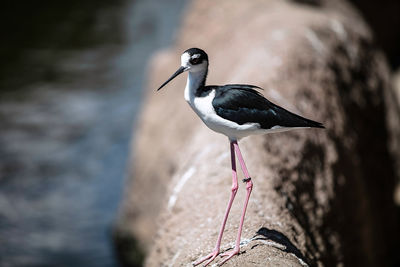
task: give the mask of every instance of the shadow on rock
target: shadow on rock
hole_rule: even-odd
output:
[[[257,235],[260,235],[264,237],[258,237],[253,239],[256,240],[270,240],[277,243],[282,245],[286,248],[283,249],[279,248],[277,248],[284,252],[293,254],[298,258],[305,262],[306,264],[310,266],[315,266],[317,265],[310,260],[305,257],[301,252],[284,234],[278,231],[269,229],[268,228],[262,227],[257,231]]]

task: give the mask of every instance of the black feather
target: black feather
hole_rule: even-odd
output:
[[[229,84],[231,85],[219,86],[206,86],[204,91],[208,91],[211,89],[216,89],[216,94],[212,104],[217,114],[222,117],[228,120],[233,121],[241,125],[247,123],[259,123],[262,129],[269,129],[275,126],[288,127],[308,127],[325,128],[322,124],[297,115],[269,101],[259,92],[253,89],[262,89],[256,86],[241,84]]]

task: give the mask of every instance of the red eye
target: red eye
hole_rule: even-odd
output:
[[[192,58],[190,61],[191,64],[198,64],[199,62],[199,58]]]

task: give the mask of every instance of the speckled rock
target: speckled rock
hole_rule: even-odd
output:
[[[344,264],[350,266],[382,266],[390,264],[395,240],[393,193],[395,173],[391,152],[399,148],[388,146],[393,129],[398,126],[398,119],[388,120],[393,111],[387,65],[381,53],[374,47],[370,30],[356,11],[344,1],[318,1],[318,5],[276,0],[266,1],[197,0],[190,6],[175,47],[155,55],[157,62],[152,62],[147,96],[135,141],[131,175],[117,228],[118,232],[134,236],[147,251],[146,266],[190,266],[191,262],[212,251],[230,192],[231,177],[228,139],[207,129],[183,100],[184,78],[179,78],[158,93],[153,92],[178,66],[181,52],[190,47],[199,47],[208,52],[210,60],[209,84],[240,83],[256,84],[264,88],[263,94],[272,101],[294,112],[324,123],[327,130],[312,129],[244,138],[240,143],[254,186],[247,213],[242,238],[242,253],[226,263],[226,266],[327,266]],[[223,251],[233,247],[245,192],[241,184],[231,212],[222,242]]]

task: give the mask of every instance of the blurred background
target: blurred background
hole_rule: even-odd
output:
[[[119,266],[111,238],[112,226],[121,197],[130,141],[141,102],[147,62],[153,52],[172,44],[188,0],[118,0],[114,1],[76,0],[66,2],[43,0],[45,1],[26,1],[7,1],[0,10],[0,28],[2,39],[0,43],[0,251],[0,266]],[[400,5],[398,1],[369,1],[353,0],[371,26],[376,36],[377,45],[384,50],[394,74],[393,79],[400,96],[400,76],[397,70],[400,63]]]
[[[129,1],[73,0],[64,2],[46,1],[6,1],[0,10],[0,28],[2,39],[0,43],[0,248],[0,266],[118,266],[113,247],[111,236],[112,225],[120,199],[133,125],[141,104],[142,88],[148,58],[155,50],[171,44],[185,5],[184,0],[143,0]]]

